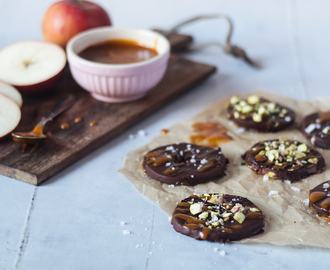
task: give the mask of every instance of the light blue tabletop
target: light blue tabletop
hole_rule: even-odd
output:
[[[216,46],[200,52],[187,55],[190,59],[217,66],[218,72],[196,88],[136,125],[38,187],[0,175],[0,269],[29,269],[34,270],[57,269],[294,269],[330,269],[324,263],[330,251],[322,249],[281,247],[271,245],[221,244],[198,241],[176,233],[171,226],[168,215],[159,208],[157,204],[142,196],[123,175],[116,171],[123,165],[126,153],[147,143],[163,129],[196,114],[218,99],[228,94],[250,92],[258,87],[297,99],[311,99],[317,97],[329,97],[330,82],[329,55],[330,38],[329,1],[323,0],[308,1],[244,0],[227,1],[223,0],[137,0],[97,0],[109,13],[115,26],[141,28],[169,28],[182,21],[195,15],[221,13],[229,15],[235,22],[233,42],[245,48],[251,57],[261,62],[264,68],[258,71],[233,58],[228,57]],[[42,39],[41,22],[45,11],[53,0],[0,0],[0,48],[20,40]],[[212,40],[223,41],[227,25],[220,20],[214,19],[185,27],[183,32],[193,35],[197,44]],[[129,140],[129,134],[135,134],[140,130],[144,130],[148,136],[138,136]],[[125,234],[126,230],[132,233]]]

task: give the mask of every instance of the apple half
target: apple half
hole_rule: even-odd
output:
[[[59,46],[50,42],[38,41],[22,41],[10,45],[0,50],[0,80],[12,85],[18,89],[23,95],[32,95],[44,93],[51,90],[56,86],[64,72],[64,70],[66,63],[66,55],[64,50]]]
[[[18,90],[12,86],[6,83],[0,81],[0,93],[10,98],[11,99],[21,108],[23,103],[22,96]]]
[[[11,99],[3,94],[0,94],[0,140],[5,138],[9,136],[15,129],[18,125],[20,121],[21,117],[21,111],[18,105]]]

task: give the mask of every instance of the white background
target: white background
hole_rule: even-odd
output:
[[[298,248],[267,245],[243,245],[238,242],[225,245],[198,241],[178,234],[172,229],[167,215],[153,202],[141,196],[124,176],[116,172],[123,164],[126,153],[147,143],[162,130],[199,112],[216,100],[228,94],[248,92],[260,87],[295,99],[312,99],[316,97],[328,97],[330,85],[329,66],[330,22],[329,17],[330,1],[238,0],[227,1],[221,0],[139,0],[97,0],[109,12],[114,26],[142,28],[169,28],[182,21],[195,15],[221,13],[229,15],[235,22],[233,42],[245,48],[251,57],[261,62],[264,68],[258,71],[233,58],[227,57],[216,47],[186,56],[194,60],[217,66],[218,72],[205,82],[92,153],[38,187],[5,177],[0,175],[0,269],[168,269],[328,269],[327,263],[328,250],[304,247]],[[41,22],[44,14],[53,0],[0,0],[0,48],[21,40],[42,40]],[[182,31],[193,35],[197,44],[207,41],[223,41],[227,26],[223,21],[215,19],[186,26]],[[137,136],[133,141],[128,139],[129,134],[133,134],[142,129],[148,133],[146,137]],[[133,233],[127,236],[122,233],[127,229]],[[225,257],[219,254],[220,249],[226,251]],[[128,224],[121,225],[121,220]]]

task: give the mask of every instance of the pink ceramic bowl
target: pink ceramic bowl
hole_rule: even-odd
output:
[[[161,80],[166,70],[170,51],[170,45],[167,39],[163,36],[155,32],[146,30],[108,27],[100,27],[80,33],[71,39],[66,47],[68,60],[71,72],[76,82],[82,87],[91,93],[93,97],[101,101],[110,102],[123,102],[135,100],[142,97]],[[120,39],[133,40],[152,48],[156,48],[158,55],[148,60],[130,64],[106,64],[89,61],[78,56],[78,53],[89,46],[111,39]]]

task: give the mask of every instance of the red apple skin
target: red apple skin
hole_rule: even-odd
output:
[[[47,79],[47,80],[36,84],[30,85],[23,85],[25,86],[19,85],[13,85],[22,95],[27,96],[32,96],[46,93],[50,93],[59,83],[64,74],[65,66],[59,73],[51,78]]]
[[[103,8],[96,4],[88,1],[78,0],[64,0],[55,3],[48,9],[44,17],[42,25],[43,33],[45,40],[55,43],[64,48],[69,40],[75,35],[85,30],[92,28],[103,26],[111,26],[111,21],[107,13]]]

